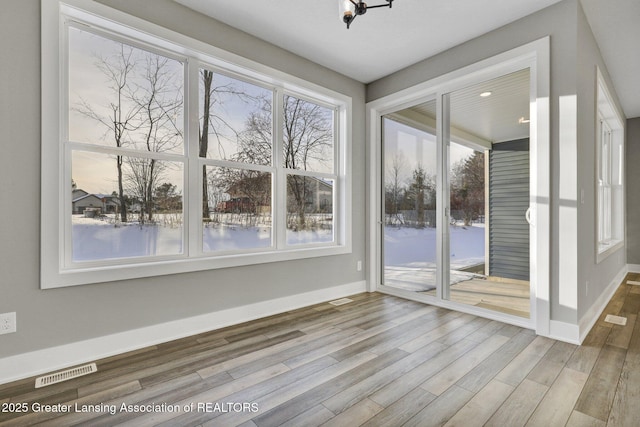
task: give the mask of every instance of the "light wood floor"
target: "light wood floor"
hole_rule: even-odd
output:
[[[505,279],[498,281],[491,278],[485,279],[476,278],[463,281],[451,285],[450,294],[450,300],[456,302],[480,307],[525,318],[529,318],[530,314],[530,288],[528,282]],[[435,296],[437,291],[434,289],[423,293]]]
[[[530,330],[376,293],[355,295],[352,303],[337,307],[322,304],[98,361],[98,373],[39,389],[33,388],[33,379],[0,386],[0,406],[9,402],[32,404],[101,405],[99,412],[32,412],[25,414],[0,412],[0,425],[103,426],[123,425],[206,426],[433,426],[637,426],[640,419],[640,347],[640,286],[622,285],[581,347],[535,336]],[[137,413],[121,411],[122,405],[195,405],[193,411]],[[603,323],[604,314],[622,314],[629,319],[626,327]],[[114,416],[108,413],[110,405],[115,405]]]

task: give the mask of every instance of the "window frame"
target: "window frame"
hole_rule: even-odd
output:
[[[611,93],[600,69],[598,67],[596,79],[595,146],[596,155],[595,176],[595,237],[596,263],[600,263],[625,245],[625,221],[624,212],[625,208],[624,151],[624,122],[621,114],[612,98]]]
[[[109,7],[86,0],[42,1],[42,78],[41,251],[41,288],[45,289],[256,264],[350,253],[352,249],[351,228],[351,127],[352,101],[350,97],[258,63]],[[73,26],[88,27],[92,33],[184,62],[184,154],[147,153],[122,148],[122,153],[130,153],[135,156],[178,160],[184,164],[183,209],[183,254],[101,260],[77,263],[71,262],[71,155],[77,144],[68,140],[68,91],[63,81],[68,74],[67,20],[73,21]],[[335,180],[333,195],[333,238],[331,243],[286,244],[286,175],[302,171],[285,169],[281,161],[282,118],[280,112],[285,94],[332,108],[334,124],[334,169],[332,174],[309,172],[310,176],[330,177]],[[199,71],[202,67],[270,90],[273,94],[273,116],[272,166],[265,166],[222,161],[198,157],[199,99]],[[202,165],[223,166],[253,170],[269,169],[272,174],[272,247],[226,252],[205,252],[203,246],[202,196]],[[111,153],[115,147],[97,145],[87,148],[85,143],[81,149],[97,153]]]

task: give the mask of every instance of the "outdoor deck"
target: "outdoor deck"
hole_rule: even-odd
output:
[[[486,279],[475,278],[468,280],[459,282],[451,286],[451,301],[472,305],[508,314],[526,318],[530,318],[530,291],[528,282],[518,281],[511,281],[507,279],[494,280],[490,278]],[[423,293],[435,296],[435,289],[423,292]]]
[[[525,318],[530,318],[530,295],[529,282],[509,279],[486,277],[480,274],[468,271],[451,270],[450,274],[451,290],[451,301],[472,305],[500,312]],[[386,267],[385,272],[385,285],[396,288],[434,296],[436,295],[436,270],[431,268],[402,268]]]

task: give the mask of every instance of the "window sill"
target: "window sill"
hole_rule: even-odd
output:
[[[166,260],[151,262],[147,260],[142,263],[120,264],[116,265],[59,270],[56,265],[46,269],[43,264],[41,279],[41,289],[47,289],[117,281],[140,278],[150,277],[235,267],[328,256],[351,253],[351,249],[347,244],[328,247],[298,248],[283,251],[240,254],[221,256]]]
[[[620,249],[623,248],[625,243],[624,240],[612,240],[605,242],[598,242],[597,249],[597,256],[596,263],[600,263],[616,252]]]

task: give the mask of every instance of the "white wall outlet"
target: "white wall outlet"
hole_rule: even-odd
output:
[[[8,313],[0,314],[0,335],[12,333],[16,332],[16,313],[14,312]]]
[[[357,271],[362,271],[362,261],[358,260],[360,261],[357,261]]]

